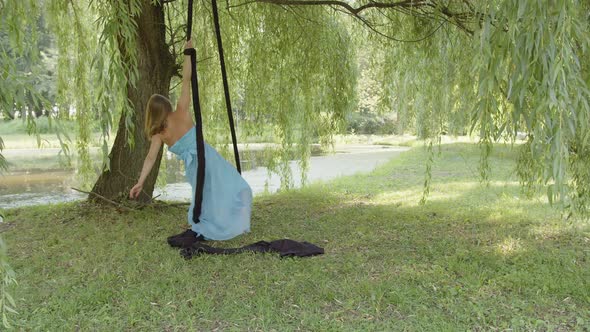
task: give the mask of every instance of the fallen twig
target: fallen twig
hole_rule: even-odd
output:
[[[190,202],[183,202],[169,203],[161,201],[158,201],[167,206],[173,206],[171,207],[178,206],[187,206],[191,204]]]
[[[89,192],[85,191],[72,187],[71,188],[71,189],[76,191],[97,197],[123,210],[128,211],[132,211],[135,209],[132,209],[121,204],[111,200],[99,194],[93,192]]]

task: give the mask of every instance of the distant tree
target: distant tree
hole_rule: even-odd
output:
[[[0,93],[0,103],[3,109],[3,115],[10,119],[14,119],[17,114],[25,115],[29,114],[36,117],[48,114],[46,108],[55,103],[56,91],[55,75],[57,56],[53,44],[52,37],[46,26],[43,15],[37,17],[35,25],[30,27],[29,35],[34,31],[37,36],[33,41],[36,45],[23,45],[23,49],[19,50],[13,48],[14,41],[10,41],[11,37],[6,30],[0,30],[0,51],[4,56],[3,60],[6,61],[3,71],[7,77],[0,85],[4,93]]]

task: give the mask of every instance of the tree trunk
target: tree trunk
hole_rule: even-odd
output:
[[[115,141],[109,156],[110,160],[110,170],[105,170],[100,176],[94,186],[92,192],[113,200],[120,200],[128,197],[130,188],[136,183],[142,169],[144,159],[149,149],[150,143],[145,136],[144,129],[145,110],[148,99],[154,93],[158,93],[168,97],[170,82],[175,69],[174,57],[170,53],[165,38],[165,22],[162,4],[152,5],[152,0],[142,0],[142,13],[137,19],[138,80],[135,85],[127,84],[127,95],[134,108],[133,123],[134,127],[133,134],[134,147],[129,146],[124,114],[120,119]],[[151,199],[161,159],[162,151],[161,150],[150,174],[145,181],[143,191],[139,198],[139,202],[146,202]],[[126,47],[133,47],[120,43],[121,54],[127,54]]]

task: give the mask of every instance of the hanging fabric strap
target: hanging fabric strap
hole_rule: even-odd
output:
[[[227,77],[222,42],[217,5],[216,0],[212,0],[212,9],[217,41],[220,64],[223,83],[226,105],[232,139],[235,159],[236,167],[239,173],[241,174],[241,168],[234,123]]]
[[[193,222],[198,224],[201,211],[203,195],[203,190],[205,178],[205,150],[202,126],[202,121],[199,97],[196,64],[196,50],[193,48],[184,50],[184,55],[190,55],[191,67],[191,76],[192,98],[193,109],[195,117],[197,157],[197,164],[196,181],[195,196],[193,212]],[[187,29],[187,41],[191,39],[192,32],[193,0],[188,0],[188,6]]]

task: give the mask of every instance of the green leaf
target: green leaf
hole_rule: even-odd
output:
[[[6,292],[4,292],[4,295],[6,299],[7,299],[9,304],[12,306],[16,306],[16,304],[14,300],[10,294]]]

